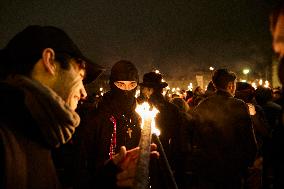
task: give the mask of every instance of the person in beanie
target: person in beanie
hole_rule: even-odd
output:
[[[104,179],[100,174],[105,163],[108,159],[112,159],[114,154],[118,153],[121,146],[126,146],[126,148],[134,148],[138,146],[141,134],[140,121],[139,115],[135,112],[136,104],[136,100],[135,96],[139,78],[137,69],[132,62],[125,60],[120,60],[113,65],[109,81],[110,91],[104,94],[96,109],[89,112],[84,118],[78,131],[77,136],[74,140],[81,152],[80,163],[81,161],[81,170],[79,175],[82,179],[79,183],[78,188],[94,188],[93,183],[100,188],[117,188],[118,186],[108,178]],[[115,174],[120,171],[119,168],[112,173]],[[83,172],[88,174],[80,174]]]
[[[4,48],[0,50],[1,63],[0,104],[0,188],[11,189],[54,189],[61,188],[61,186],[51,154],[52,150],[68,142],[78,126],[80,122],[80,117],[75,111],[79,100],[86,98],[87,94],[84,87],[84,83],[88,83],[96,79],[104,69],[84,56],[77,46],[71,39],[62,29],[51,26],[32,25],[27,27],[12,38]],[[109,161],[108,166],[112,165],[117,168],[124,168],[123,171],[128,171],[126,167],[135,166],[134,161],[128,161],[129,157],[137,155],[138,149],[127,151],[123,146],[120,153],[116,155]],[[124,181],[125,177],[117,175]]]

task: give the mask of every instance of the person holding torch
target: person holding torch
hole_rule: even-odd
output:
[[[130,186],[134,183],[136,171],[136,165],[139,155],[139,150],[136,148],[139,144],[141,133],[141,118],[135,110],[136,108],[136,100],[135,95],[139,80],[138,71],[134,64],[132,62],[125,60],[120,60],[113,65],[111,72],[109,81],[110,89],[102,98],[97,107],[91,111],[83,118],[74,141],[80,152],[80,164],[81,168],[78,172],[78,177],[82,177],[79,182],[77,188],[90,188],[94,187],[103,188],[118,188],[124,186]],[[130,166],[120,166],[116,169],[112,171],[112,175],[108,175],[102,178],[106,162],[110,159],[116,159],[117,155],[115,154],[120,154],[121,147],[133,150],[128,159],[126,165],[130,164]],[[155,149],[155,145],[151,144],[152,149]],[[156,150],[152,154],[157,155]],[[129,178],[123,181],[123,177]],[[118,172],[119,176],[115,177]],[[126,169],[127,171],[122,171]]]

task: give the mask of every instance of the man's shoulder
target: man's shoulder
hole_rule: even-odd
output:
[[[15,143],[16,139],[16,135],[14,131],[14,127],[12,125],[5,122],[1,120],[0,121],[0,143],[1,145],[8,144],[7,141],[11,141],[8,143],[11,144]],[[10,142],[13,141],[12,143]]]

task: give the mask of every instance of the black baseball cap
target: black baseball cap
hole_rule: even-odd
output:
[[[9,41],[5,48],[1,50],[1,54],[7,59],[11,61],[11,64],[20,64],[23,59],[28,56],[33,56],[40,55],[45,48],[52,48],[56,53],[58,52],[65,53],[69,55],[74,58],[79,58],[86,62],[86,76],[83,83],[89,83],[93,81],[100,76],[105,69],[88,58],[84,56],[72,39],[68,36],[66,32],[59,28],[52,26],[46,26],[32,25],[27,27],[22,31],[17,34]]]

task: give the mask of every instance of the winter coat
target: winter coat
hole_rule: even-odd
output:
[[[191,116],[184,112],[182,112],[172,103],[166,100],[162,94],[158,93],[159,94],[153,93],[148,101],[160,111],[156,116],[156,126],[160,131],[161,133],[159,137],[165,151],[166,155],[176,179],[177,184],[181,187],[182,183],[184,183],[184,176],[183,176],[189,167],[187,166],[189,147],[190,143],[191,123]],[[169,179],[169,174],[164,165],[161,156],[161,161],[159,161],[159,167],[152,171],[152,177],[158,177],[155,179],[159,182],[156,185],[162,188],[173,188],[172,182],[170,178]],[[163,184],[159,181],[164,180]]]
[[[244,175],[247,169],[253,162],[255,158],[257,150],[257,147],[251,120],[246,104],[241,100],[233,98],[230,94],[224,91],[217,91],[217,93],[201,102],[194,110],[194,114],[196,121],[195,135],[193,141],[194,151],[193,153],[194,157],[193,164],[195,167],[195,173],[202,184],[209,183],[207,187],[212,186],[218,186],[221,188],[231,187],[238,188],[238,184],[240,184],[242,176]]]
[[[26,104],[28,102],[38,108],[40,107],[35,105],[40,100],[47,102],[45,110],[50,112],[59,113],[58,109],[50,109],[46,107],[53,104],[47,92],[54,95],[54,99],[59,98],[51,90],[41,86],[40,90],[34,89],[41,85],[37,82],[33,82],[28,79],[19,79],[14,82],[15,85],[11,85],[3,82],[0,83],[0,188],[11,189],[56,189],[61,187],[59,183],[51,155],[51,149],[56,147],[62,143],[67,142],[59,138],[55,129],[65,135],[63,130],[56,125],[50,126],[47,121],[41,125],[39,123],[39,119],[34,119],[35,114],[32,114],[30,110],[31,107]],[[41,116],[47,115],[43,110]],[[79,117],[78,118],[77,122],[79,125]],[[21,85],[26,87],[21,88]]]
[[[79,188],[91,188],[94,183],[102,188],[117,188],[114,184],[116,182],[112,182],[106,177],[102,178],[100,174],[107,160],[110,159],[111,146],[114,133],[114,121],[116,124],[116,145],[113,149],[115,153],[119,152],[121,146],[126,146],[127,149],[131,149],[138,146],[141,132],[139,116],[135,111],[136,104],[134,104],[128,112],[122,112],[120,108],[112,97],[110,93],[106,93],[103,97],[101,102],[99,102],[98,107],[89,111],[84,116],[74,139],[74,143],[80,149],[80,166],[80,172],[85,172],[88,179],[87,180],[82,177],[83,183],[79,184]],[[111,174],[115,175],[116,171]]]

